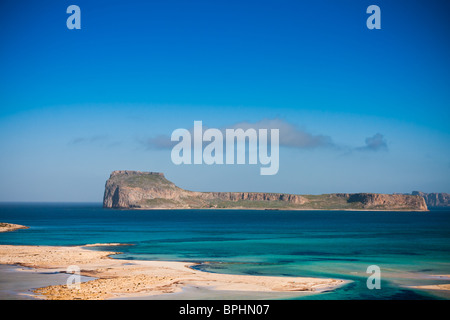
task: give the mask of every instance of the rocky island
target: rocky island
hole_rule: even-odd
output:
[[[29,227],[21,225],[16,224],[6,223],[0,222],[0,232],[9,232],[21,229],[28,229]]]
[[[419,191],[414,191],[413,190],[412,195],[418,195],[423,197],[428,207],[437,208],[441,208],[450,207],[450,194],[446,193],[426,193]]]
[[[416,211],[428,211],[427,206],[423,197],[419,195],[361,193],[348,194],[343,193],[316,195],[301,195],[278,193],[246,192],[200,192],[184,190],[165,178],[163,173],[152,172],[130,171],[113,171],[106,183],[103,202],[103,208],[138,209],[228,209],[305,210],[381,210]]]

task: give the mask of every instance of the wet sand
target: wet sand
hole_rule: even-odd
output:
[[[303,296],[309,296],[322,293],[321,291],[313,292],[305,291],[307,292],[277,292],[273,291],[269,292],[247,291],[242,291],[216,290],[212,288],[204,286],[196,286],[186,285],[178,292],[161,294],[159,295],[145,295],[133,297],[131,296],[127,297],[127,296],[116,298],[113,300],[276,300],[297,298]]]
[[[411,288],[426,290],[442,290],[449,291],[450,289],[450,284],[438,284],[434,285],[430,285],[416,286],[411,286]]]
[[[0,245],[0,264],[13,265],[18,265],[31,268],[40,273],[66,272],[68,266],[76,265],[80,268],[82,276],[92,277],[96,279],[81,283],[80,289],[70,288],[64,284],[53,285],[35,289],[34,294],[41,295],[46,299],[65,300],[81,299],[85,300],[98,299],[111,299],[149,297],[161,298],[168,294],[180,293],[180,299],[184,299],[184,295],[192,289],[225,293],[240,292],[244,294],[253,293],[261,298],[278,297],[282,298],[309,293],[317,293],[344,285],[347,281],[336,279],[308,278],[304,277],[286,277],[235,275],[222,274],[205,272],[193,269],[194,263],[166,261],[121,260],[111,258],[116,252],[91,250],[88,246],[63,247],[59,246],[24,246]],[[122,244],[95,244],[95,246],[109,246]],[[63,274],[68,278],[70,274]]]
[[[34,293],[34,290],[38,288],[54,285],[62,285],[66,283],[68,276],[66,273],[40,271],[36,269],[12,265],[0,265],[0,300],[27,300],[44,299],[45,297]],[[81,281],[86,281],[93,280],[94,278],[81,276]]]

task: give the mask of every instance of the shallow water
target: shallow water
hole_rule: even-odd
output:
[[[295,297],[299,299],[432,299],[444,296],[407,288],[412,285],[439,284],[450,282],[432,276],[450,274],[450,211],[440,210],[425,212],[369,212],[335,211],[267,211],[219,210],[119,210],[103,209],[100,204],[0,204],[0,221],[28,225],[30,229],[0,234],[0,244],[49,245],[80,245],[90,243],[120,242],[134,244],[130,246],[111,247],[107,250],[124,252],[114,258],[160,260],[176,260],[200,262],[199,269],[211,272],[257,275],[330,277],[352,280],[350,284],[335,290],[317,295]],[[366,270],[369,265],[378,265],[381,270],[381,290],[369,290],[366,285],[367,276]]]
[[[65,285],[69,276],[68,274],[56,272],[44,272],[25,267],[5,265],[0,265],[0,300],[32,300],[40,297],[33,293],[34,288],[35,289],[52,285]],[[94,279],[95,278],[80,276],[80,281],[82,282]]]
[[[264,292],[242,291],[215,290],[213,288],[198,286],[184,286],[180,292],[162,294],[160,295],[144,296],[130,297],[114,299],[112,300],[271,300],[290,299],[302,296],[308,295],[311,293],[307,293],[277,292]]]

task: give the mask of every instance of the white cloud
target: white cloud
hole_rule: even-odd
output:
[[[377,151],[388,150],[387,143],[383,135],[379,133],[378,133],[373,136],[365,139],[365,146],[359,147],[355,149],[358,151]]]
[[[281,119],[264,119],[254,123],[248,122],[240,122],[223,128],[219,128],[224,134],[226,129],[236,129],[240,128],[244,130],[252,128],[257,130],[260,129],[279,129],[280,136],[279,145],[282,146],[303,149],[310,148],[335,146],[330,136],[322,135],[313,135],[293,124]],[[148,139],[139,141],[149,148],[168,149],[173,147],[177,142],[172,142],[169,135],[159,135]],[[203,126],[204,130],[208,128],[204,124]],[[189,130],[192,132],[193,129]]]

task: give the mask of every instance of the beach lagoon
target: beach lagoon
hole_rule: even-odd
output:
[[[448,291],[440,287],[431,286],[450,284],[450,210],[433,210],[426,212],[329,211],[237,210],[121,210],[103,209],[101,204],[0,204],[0,221],[28,226],[30,228],[0,234],[0,245],[78,246],[96,243],[116,243],[131,244],[126,246],[93,247],[89,250],[115,251],[114,259],[161,261],[180,261],[194,263],[193,268],[204,272],[237,275],[328,278],[347,280],[345,285],[315,294],[290,294],[272,295],[264,293],[259,296],[263,299],[449,299]],[[378,265],[381,271],[381,288],[370,290],[367,286],[367,266]],[[188,287],[177,293],[167,294],[168,299],[191,296],[200,298],[213,288]],[[243,299],[256,296],[254,292],[248,295],[226,291],[214,291],[213,297],[219,299]],[[10,277],[12,271],[0,268],[0,279]],[[18,286],[25,280],[14,276]],[[163,294],[153,298],[164,298]]]

